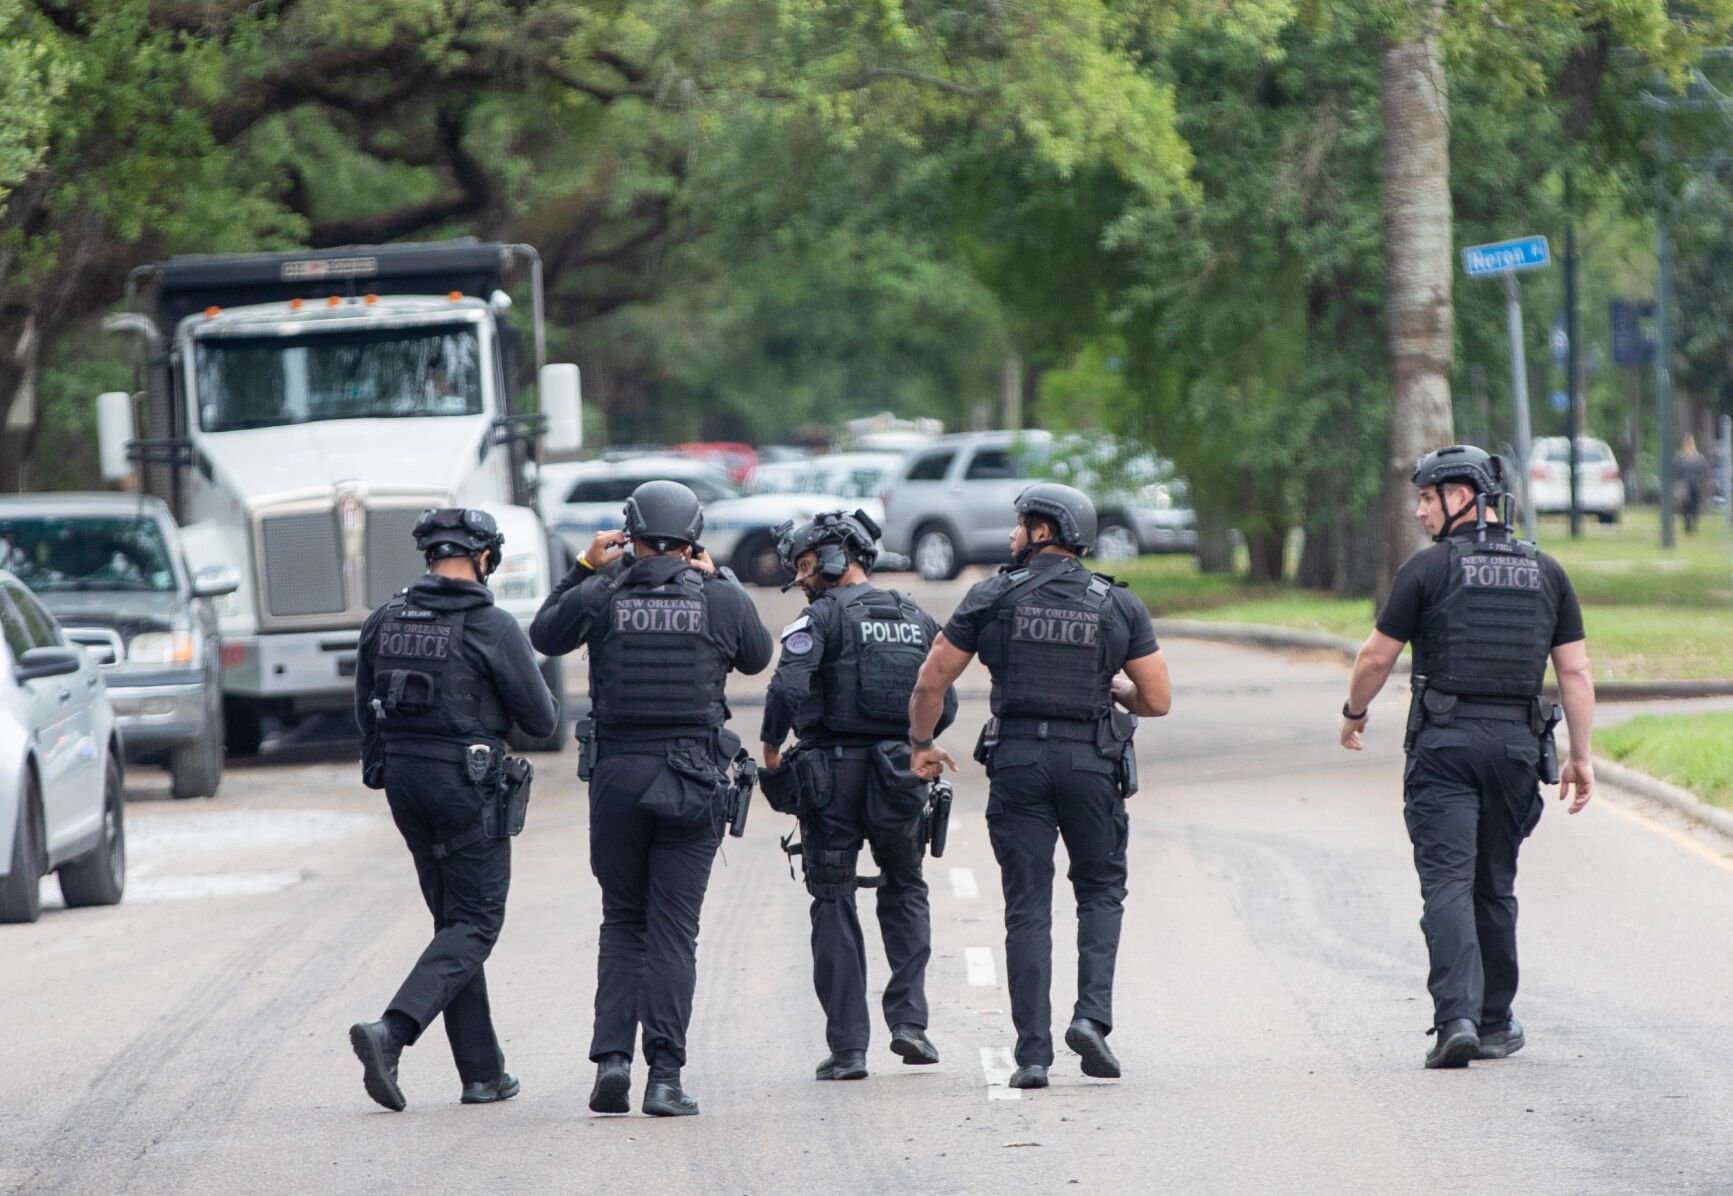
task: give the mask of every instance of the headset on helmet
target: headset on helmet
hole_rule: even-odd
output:
[[[1449,534],[1453,525],[1469,511],[1469,505],[1451,512],[1443,488],[1447,483],[1469,486],[1475,493],[1473,504],[1478,538],[1484,539],[1487,503],[1503,501],[1503,518],[1508,526],[1512,499],[1506,487],[1504,465],[1501,458],[1472,445],[1458,444],[1434,450],[1419,458],[1412,475],[1413,484],[1420,487],[1435,486],[1445,518],[1439,539]]]
[[[869,573],[879,556],[878,540],[882,528],[864,511],[858,509],[850,515],[840,510],[818,513],[810,520],[797,526],[792,519],[774,528],[780,562],[790,579],[783,587],[784,591],[796,584],[796,569],[799,558],[809,551],[817,551],[818,557],[815,574],[833,584],[843,576],[851,562],[859,562]]]
[[[412,531],[417,547],[428,561],[455,556],[469,557],[475,565],[479,579],[489,576],[499,565],[504,538],[492,516],[484,510],[469,508],[427,508],[421,514]],[[482,570],[480,556],[484,551],[491,553],[487,568]]]
[[[1057,528],[1059,545],[1080,554],[1093,547],[1097,531],[1097,517],[1093,502],[1087,495],[1073,487],[1055,482],[1040,482],[1026,488],[1016,497],[1015,510],[1020,515],[1034,515],[1051,520]]]

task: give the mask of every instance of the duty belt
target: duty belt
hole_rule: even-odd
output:
[[[489,742],[483,739],[454,742],[441,739],[407,738],[383,739],[383,750],[387,753],[463,764],[470,742]],[[497,742],[490,742],[497,753],[504,751],[503,745]]]
[[[997,741],[1001,742],[1013,738],[1091,742],[1095,741],[1100,720],[1042,719],[1030,717],[1009,717],[996,720]]]
[[[696,743],[709,745],[714,743],[717,729],[705,727],[694,727],[690,733],[658,738],[628,739],[608,735],[605,730],[599,728],[596,734],[596,754],[598,759],[616,755],[634,754],[664,755],[678,748]]]
[[[1532,700],[1518,705],[1505,702],[1490,702],[1460,699],[1455,703],[1454,718],[1476,718],[1529,724],[1531,720]]]

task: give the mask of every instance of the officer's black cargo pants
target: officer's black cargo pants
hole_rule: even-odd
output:
[[[917,840],[918,812],[887,810],[873,798],[871,747],[862,747],[830,759],[830,798],[820,809],[801,815],[801,829],[808,886],[821,886],[810,906],[815,991],[826,1016],[826,1037],[830,1051],[866,1050],[871,1035],[866,993],[866,947],[852,885],[859,865],[855,860],[864,839],[870,846],[871,858],[882,879],[876,890],[876,911],[890,973],[881,1004],[888,1026],[909,1023],[924,1029],[929,1021],[923,980],[931,952],[930,908],[927,885],[922,874],[921,848]],[[828,853],[844,853],[849,862],[829,868],[817,862]],[[846,893],[822,887],[847,886]]]
[[[1518,983],[1515,881],[1519,846],[1538,822],[1543,806],[1538,787],[1538,741],[1527,724],[1461,717],[1448,727],[1425,726],[1419,731],[1405,770],[1405,819],[1413,847],[1424,907],[1421,923],[1430,958],[1428,985],[1435,1004],[1434,1025],[1464,1017],[1491,1031],[1507,1024]]]
[[[989,764],[990,788],[987,815],[991,843],[1000,867],[1005,908],[1007,977],[1017,1038],[1016,1064],[1050,1066],[1055,1056],[1051,1028],[1052,892],[1055,840],[1062,835],[1070,860],[1069,874],[1077,906],[1078,994],[1072,1017],[1085,1017],[1112,1029],[1112,988],[1126,892],[1128,820],[1116,775],[1117,762],[1102,757],[1090,743],[1016,739],[995,745]]]
[[[505,1064],[492,1021],[483,967],[501,931],[510,879],[510,839],[483,839],[436,861],[430,849],[473,828],[480,817],[482,798],[464,776],[462,763],[391,753],[386,762],[386,794],[393,818],[411,852],[426,905],[433,914],[435,934],[387,1008],[415,1021],[418,1036],[441,1013],[457,1070],[464,1084],[498,1080]]]
[[[721,835],[719,826],[682,826],[640,808],[640,798],[665,768],[666,749],[638,752],[612,747],[595,763],[590,782],[590,860],[603,894],[591,1060],[615,1052],[633,1056],[635,1031],[642,1027],[643,1056],[648,1063],[682,1068],[686,1060],[686,1033],[691,1017],[696,979],[696,945],[702,904]]]

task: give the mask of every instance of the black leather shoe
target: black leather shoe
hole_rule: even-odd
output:
[[[503,1073],[498,1080],[483,1082],[472,1082],[464,1085],[461,1097],[461,1103],[468,1104],[494,1103],[511,1099],[520,1092],[520,1083],[516,1078],[508,1073]]]
[[[866,1078],[869,1073],[866,1063],[864,1050],[844,1050],[835,1052],[825,1057],[816,1068],[816,1079],[821,1081],[836,1080],[856,1080]]]
[[[1483,1030],[1479,1038],[1479,1046],[1474,1058],[1480,1060],[1502,1059],[1519,1051],[1525,1044],[1525,1034],[1520,1021],[1513,1016],[1503,1028]]]
[[[890,1049],[902,1058],[906,1065],[928,1065],[938,1063],[940,1058],[936,1049],[924,1032],[924,1028],[908,1023],[902,1023],[893,1027]]]
[[[607,1053],[597,1061],[597,1075],[589,1100],[590,1111],[598,1113],[621,1114],[629,1113],[630,1057],[622,1052]]]
[[[1043,1089],[1049,1086],[1047,1067],[1040,1065],[1028,1065],[1017,1068],[1011,1075],[1008,1081],[1008,1086],[1015,1089]]]
[[[1480,1041],[1475,1023],[1466,1018],[1450,1019],[1435,1029],[1436,1041],[1426,1057],[1424,1066],[1428,1069],[1452,1069],[1465,1067],[1476,1055],[1480,1046]]]
[[[700,1113],[697,1100],[683,1091],[678,1069],[661,1070],[653,1068],[649,1075],[642,1105],[643,1114],[655,1116],[691,1116]]]
[[[404,1044],[394,1036],[385,1021],[354,1023],[349,1032],[352,1049],[364,1066],[364,1086],[369,1096],[382,1106],[393,1111],[402,1111],[406,1106],[406,1101],[397,1081],[398,1064]]]
[[[1081,1056],[1081,1069],[1085,1075],[1098,1078],[1119,1078],[1121,1074],[1120,1064],[1108,1046],[1105,1033],[1097,1023],[1087,1018],[1077,1018],[1070,1025],[1065,1034],[1065,1044]]]

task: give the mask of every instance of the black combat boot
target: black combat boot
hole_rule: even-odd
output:
[[[1475,1023],[1467,1018],[1457,1018],[1445,1022],[1435,1028],[1436,1041],[1426,1057],[1424,1066],[1428,1069],[1453,1069],[1466,1067],[1479,1051],[1480,1041]]]
[[[1480,1034],[1478,1051],[1473,1058],[1480,1060],[1502,1059],[1519,1051],[1525,1044],[1525,1034],[1520,1021],[1513,1016],[1504,1025],[1483,1027]]]
[[[1008,1086],[1015,1089],[1044,1089],[1050,1085],[1046,1066],[1035,1064],[1020,1066],[1009,1077]]]
[[[402,1111],[406,1106],[406,1100],[399,1086],[397,1077],[400,1055],[405,1044],[393,1031],[385,1020],[353,1024],[349,1033],[352,1048],[364,1067],[364,1086],[369,1096],[382,1106],[393,1111]]]
[[[630,1057],[622,1052],[612,1052],[603,1055],[597,1062],[597,1075],[589,1100],[589,1107],[592,1112],[622,1114],[629,1113]]]
[[[690,1116],[699,1114],[699,1105],[695,1098],[685,1093],[681,1085],[679,1068],[665,1065],[651,1065],[642,1105],[643,1113],[654,1116]]]
[[[519,1093],[521,1087],[518,1079],[508,1073],[503,1073],[498,1079],[493,1081],[478,1081],[465,1084],[460,1098],[461,1103],[468,1104],[494,1103],[511,1099]]]
[[[1065,1034],[1066,1045],[1081,1057],[1081,1069],[1085,1075],[1098,1078],[1118,1078],[1122,1075],[1119,1062],[1107,1044],[1105,1030],[1090,1018],[1076,1018],[1070,1025]]]
[[[893,1027],[890,1049],[902,1058],[904,1063],[910,1065],[926,1065],[939,1063],[939,1054],[924,1032],[924,1028],[910,1023],[900,1023]]]
[[[838,1080],[856,1080],[865,1078],[869,1075],[864,1050],[844,1050],[833,1052],[820,1062],[816,1069],[816,1079],[821,1081]]]

